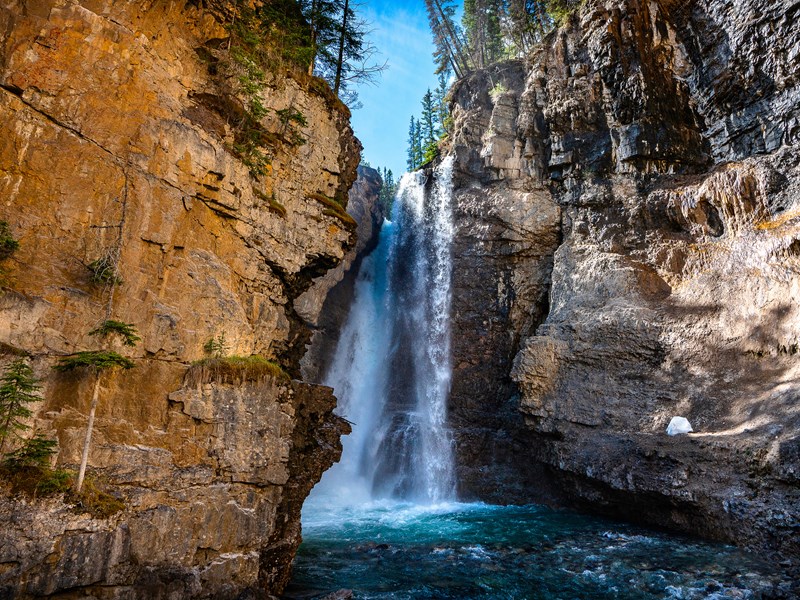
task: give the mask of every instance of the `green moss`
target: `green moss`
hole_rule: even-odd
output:
[[[358,224],[347,212],[328,209],[324,209],[322,212],[324,215],[336,218],[343,222],[348,228],[355,228]]]
[[[289,376],[278,364],[259,355],[253,355],[246,357],[241,356],[219,357],[212,357],[193,362],[187,374],[187,379],[195,383],[201,382],[206,383],[239,383],[245,381],[258,381],[268,378],[283,380],[290,380]]]
[[[277,200],[274,193],[270,196],[268,196],[259,190],[254,188],[253,191],[257,197],[266,202],[270,211],[284,218],[287,216],[287,209],[279,202]]]
[[[125,503],[119,498],[111,494],[104,488],[106,487],[100,480],[95,477],[87,477],[84,481],[83,486],[80,492],[68,494],[66,500],[74,505],[76,512],[88,512],[93,518],[103,519],[108,518],[125,509]]]
[[[327,208],[322,211],[323,215],[329,216],[337,218],[344,223],[347,227],[352,228],[357,227],[357,222],[346,211],[344,207],[340,202],[321,193],[315,192],[307,195],[308,198],[315,200],[322,204]]]

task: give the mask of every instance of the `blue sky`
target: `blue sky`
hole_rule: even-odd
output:
[[[381,74],[376,86],[363,85],[357,88],[363,108],[353,111],[351,123],[357,136],[364,145],[363,157],[374,167],[387,167],[392,169],[396,178],[406,170],[406,151],[409,121],[412,114],[418,117],[421,112],[421,100],[428,88],[434,89],[437,85],[432,56],[433,46],[423,0],[394,2],[387,0],[366,0],[358,11],[359,15],[373,24],[370,38],[381,54],[380,61],[388,60],[389,68]]]

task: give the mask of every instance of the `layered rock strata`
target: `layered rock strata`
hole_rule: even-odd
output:
[[[349,115],[320,82],[268,74],[258,96],[267,111],[260,125],[270,161],[257,178],[235,152],[236,77],[224,79],[213,63],[229,34],[225,25],[226,3],[50,1],[4,1],[0,16],[0,214],[21,246],[3,265],[5,286],[0,297],[0,338],[4,352],[26,351],[44,385],[44,401],[36,407],[33,430],[59,440],[58,466],[72,467],[79,461],[93,382],[91,374],[57,375],[50,368],[60,356],[108,345],[135,361],[135,369],[103,375],[89,461],[91,477],[125,503],[125,510],[103,520],[59,500],[26,500],[3,491],[0,498],[0,589],[21,598],[38,596],[116,598],[198,597],[233,598],[250,589],[254,594],[280,593],[299,539],[299,511],[306,494],[341,451],[338,439],[348,426],[331,414],[336,402],[329,390],[267,374],[234,375],[188,367],[203,356],[207,341],[224,339],[220,353],[269,358],[296,376],[309,334],[293,303],[319,275],[343,259],[355,241],[351,225],[329,203],[344,196],[355,178],[360,149],[347,122]],[[120,347],[87,334],[107,318],[134,324],[143,340],[134,348]],[[286,135],[285,110],[301,114],[295,137]],[[110,265],[109,277],[98,277],[97,265]]]
[[[763,549],[784,557],[798,557],[800,442],[798,342],[800,338],[800,120],[800,30],[797,3],[724,0],[701,2],[590,0],[565,26],[548,36],[529,61],[499,65],[460,81],[454,91],[457,231],[454,270],[454,373],[450,415],[456,438],[462,495],[507,502],[547,499]],[[664,431],[672,415],[687,416],[697,433],[669,439]]]

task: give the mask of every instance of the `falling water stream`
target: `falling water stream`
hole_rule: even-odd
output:
[[[287,593],[288,598],[317,598],[339,589],[352,589],[356,598],[384,599],[473,598],[545,599],[759,599],[781,578],[772,565],[734,548],[638,529],[631,526],[536,506],[502,507],[456,502],[452,440],[447,425],[447,405],[452,373],[450,361],[451,249],[454,230],[451,210],[452,160],[445,160],[429,178],[421,172],[403,176],[390,219],[383,226],[377,248],[363,262],[356,282],[354,300],[325,383],[333,387],[339,400],[338,413],[353,423],[353,432],[343,440],[343,456],[315,488],[303,509],[304,541],[294,565],[294,580]]]
[[[355,424],[352,434],[344,440],[343,460],[327,473],[313,495],[351,499],[395,498],[425,504],[453,499],[455,490],[451,442],[446,423],[446,405],[451,378],[449,317],[451,292],[450,252],[453,230],[450,201],[452,189],[452,160],[447,160],[438,168],[429,182],[422,171],[405,175],[401,180],[390,222],[384,223],[377,248],[363,263],[356,284],[354,302],[340,339],[337,354],[323,382],[335,389],[340,404],[337,412]]]

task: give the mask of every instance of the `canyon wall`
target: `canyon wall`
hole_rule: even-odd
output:
[[[356,231],[357,240],[339,265],[314,281],[313,285],[295,301],[295,309],[313,331],[308,349],[301,362],[302,374],[305,380],[318,383],[323,380],[334,357],[342,328],[346,321],[354,296],[356,278],[363,260],[377,245],[384,219],[384,208],[379,201],[378,195],[383,184],[379,172],[370,167],[358,166],[358,178],[350,190],[347,211],[358,224]]]
[[[335,206],[355,181],[360,147],[349,126],[349,113],[321,80],[267,73],[258,94],[265,110],[259,125],[268,161],[257,174],[236,146],[236,123],[245,110],[235,64],[226,73],[218,57],[230,48],[226,2],[6,0],[0,4],[0,216],[20,246],[2,265],[4,281],[0,302],[0,367],[25,353],[44,385],[30,430],[58,440],[57,466],[74,468],[80,457],[94,379],[92,373],[57,374],[51,368],[61,356],[105,346],[135,361],[135,369],[104,374],[88,463],[91,481],[125,504],[123,510],[101,519],[60,498],[26,498],[0,486],[0,595],[114,598],[258,597],[281,592],[300,538],[299,513],[306,494],[342,451],[338,437],[350,428],[331,413],[336,401],[329,389],[295,381],[310,333],[294,302],[317,278],[344,258],[355,242],[355,223]],[[262,357],[281,367],[246,372],[190,366],[204,357],[207,341],[223,339],[221,354]],[[108,318],[134,324],[142,340],[132,349],[87,334]]]
[[[454,251],[454,375],[449,417],[455,432],[461,496],[504,502],[545,500],[756,547],[790,560],[800,554],[797,532],[800,525],[800,363],[800,154],[800,4],[754,0],[671,1],[589,0],[526,61],[500,64],[458,82],[453,92],[455,130],[449,147],[456,159],[457,242]],[[676,415],[688,417],[696,433],[668,438],[666,424]]]

